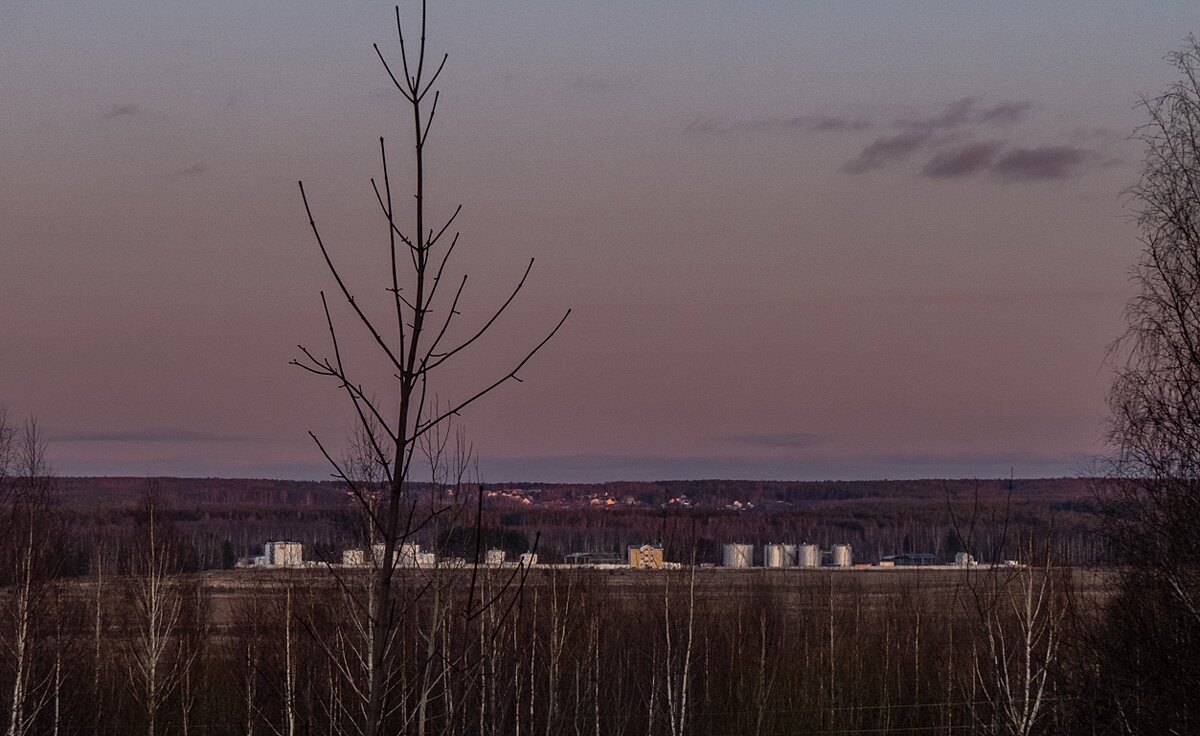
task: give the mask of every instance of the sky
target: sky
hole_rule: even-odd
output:
[[[569,320],[519,376],[462,414],[486,482],[696,479],[844,479],[1079,475],[1103,454],[1108,345],[1120,334],[1140,242],[1125,191],[1140,174],[1139,99],[1165,89],[1175,72],[1163,58],[1200,25],[1195,2],[765,2],[576,0],[496,2],[430,2],[427,34],[432,52],[449,54],[428,149],[430,213],[438,219],[462,204],[453,272],[471,274],[462,323],[483,321],[535,258],[527,286],[498,328],[430,387],[448,402],[506,371],[571,308]],[[303,346],[329,353],[320,294],[334,287],[309,229],[296,182],[303,181],[324,239],[363,302],[375,305],[387,286],[386,230],[370,187],[384,136],[397,180],[411,182],[406,114],[371,45],[398,61],[393,6],[372,2],[194,2],[121,0],[4,4],[0,38],[0,401],[14,418],[36,416],[59,474],[329,478],[309,430],[338,451],[352,419],[339,387],[288,364]],[[353,365],[377,397],[394,394],[380,357],[361,344],[343,305],[333,304]]]

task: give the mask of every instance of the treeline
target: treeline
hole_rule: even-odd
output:
[[[1012,540],[1034,538],[1046,544],[1059,564],[1086,565],[1112,563],[1096,530],[1101,519],[1094,483],[1086,479],[1002,481],[925,481],[797,484],[720,481],[562,486],[541,491],[549,498],[573,498],[572,505],[553,502],[530,504],[496,503],[485,495],[490,486],[468,488],[451,517],[460,522],[421,533],[416,540],[425,548],[473,560],[476,527],[484,531],[484,547],[502,548],[512,556],[531,549],[536,539],[541,559],[556,562],[577,551],[620,557],[627,545],[664,544],[669,560],[719,563],[724,543],[814,543],[826,547],[850,543],[858,560],[870,562],[888,554],[927,553],[949,562],[959,550],[988,561],[1015,557]],[[361,512],[337,484],[217,479],[64,479],[57,480],[54,512],[62,517],[76,548],[71,568],[80,575],[92,566],[92,558],[132,531],[148,481],[158,489],[161,517],[172,523],[194,548],[196,568],[230,567],[237,558],[260,552],[263,541],[287,538],[305,543],[307,558],[339,560],[342,549],[358,545]],[[725,499],[706,488],[746,494],[749,489],[786,492],[791,499],[807,499],[785,507],[759,502],[753,510],[733,511],[721,504],[661,505],[685,490],[707,499]],[[649,496],[664,499],[663,503],[626,506],[624,501],[636,487],[655,487]],[[608,507],[581,501],[603,492],[622,501]],[[417,484],[413,492],[419,497],[425,488]]]

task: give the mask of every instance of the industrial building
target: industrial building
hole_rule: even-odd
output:
[[[895,566],[899,567],[924,566],[928,566],[936,564],[936,557],[932,554],[911,554],[891,555],[882,557],[880,561],[880,566]]]
[[[302,544],[298,542],[284,541],[272,541],[264,544],[263,564],[267,566],[298,567],[303,566]]]
[[[661,545],[645,545],[630,545],[627,549],[629,566],[634,569],[663,569],[663,549]]]

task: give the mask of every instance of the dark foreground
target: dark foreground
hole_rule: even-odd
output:
[[[1092,732],[1096,715],[1086,674],[1100,607],[1110,598],[1111,571],[1024,568],[990,570],[696,571],[404,570],[394,606],[389,732],[436,734],[533,734],[1051,733]],[[138,574],[49,582],[38,591],[25,638],[26,721],[32,733],[358,733],[367,660],[362,602],[368,594],[365,572],[247,570],[164,576],[145,565]],[[16,629],[6,623],[2,693],[14,693]],[[3,603],[13,612],[16,589],[9,587]]]

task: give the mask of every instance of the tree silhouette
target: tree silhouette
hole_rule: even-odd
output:
[[[413,206],[406,219],[394,202],[393,181],[384,138],[380,139],[382,181],[370,180],[387,230],[389,308],[377,314],[359,300],[339,269],[316,222],[302,181],[300,190],[312,232],[340,296],[392,378],[391,385],[368,387],[359,378],[364,372],[344,363],[344,343],[323,290],[321,295],[329,337],[329,353],[321,355],[303,346],[294,364],[337,383],[343,391],[361,429],[370,458],[383,482],[366,484],[340,462],[314,434],[318,446],[367,515],[372,544],[382,544],[383,552],[373,570],[367,611],[370,645],[362,731],[369,736],[378,733],[389,706],[385,703],[397,684],[388,678],[395,652],[393,635],[407,610],[393,598],[393,580],[398,548],[423,524],[436,516],[436,509],[421,510],[407,483],[421,438],[502,384],[517,380],[520,369],[560,328],[569,311],[509,369],[501,368],[494,379],[444,404],[433,401],[435,380],[453,360],[464,358],[510,306],[526,282],[533,265],[532,258],[505,299],[472,328],[457,325],[467,277],[452,279],[446,267],[460,239],[452,229],[461,205],[435,227],[427,211],[425,152],[440,93],[434,86],[447,60],[429,55],[426,43],[426,7],[422,2],[418,43],[414,49],[395,8],[400,65],[399,70],[374,46],[383,67],[411,113]]]

